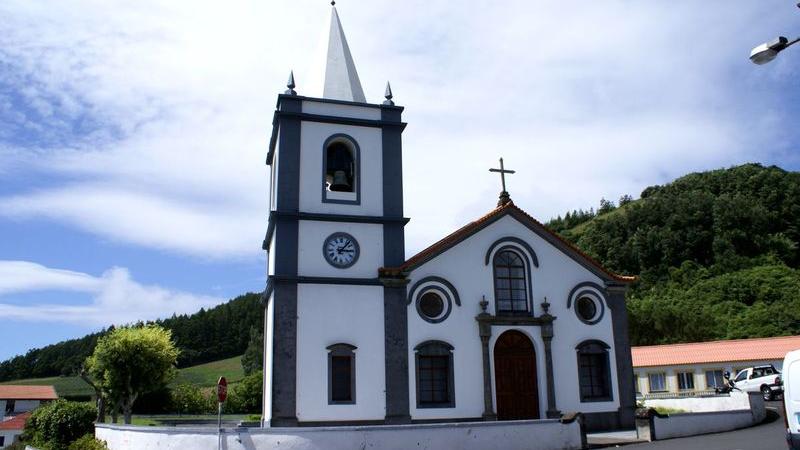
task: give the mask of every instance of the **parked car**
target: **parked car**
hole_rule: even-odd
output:
[[[800,350],[796,350],[788,353],[785,357],[783,365],[783,373],[785,388],[784,396],[785,416],[787,431],[786,437],[788,445],[791,450],[800,450]]]
[[[735,387],[742,391],[751,392],[760,392],[766,401],[770,401],[778,395],[783,394],[783,384],[780,372],[771,365],[762,365],[748,368],[741,370],[733,380]]]

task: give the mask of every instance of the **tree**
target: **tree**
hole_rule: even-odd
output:
[[[24,441],[42,450],[66,450],[71,443],[81,437],[94,431],[94,420],[96,416],[96,411],[94,407],[87,403],[72,402],[60,399],[42,406],[36,409],[26,423],[23,435]]]
[[[227,413],[260,413],[262,408],[263,392],[263,372],[259,370],[244,378],[234,386],[231,390],[224,406]]]
[[[130,424],[133,405],[137,397],[145,393],[161,388],[174,378],[177,372],[175,366],[179,353],[171,339],[171,332],[157,325],[117,328],[107,335],[100,338],[93,354],[86,360],[86,367],[89,374],[113,403],[114,407],[112,414],[118,409],[122,410],[125,424]]]
[[[215,408],[215,401],[208,395],[203,392],[199,387],[189,384],[180,384],[171,389],[170,393],[171,403],[171,409],[180,415],[187,414],[202,414],[214,412]]]
[[[263,334],[258,331],[255,327],[251,327],[250,332],[250,338],[248,346],[242,358],[242,365],[245,375],[249,375],[263,368],[263,357],[264,353],[263,338]]]

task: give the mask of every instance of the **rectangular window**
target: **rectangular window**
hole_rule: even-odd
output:
[[[664,392],[667,390],[666,385],[666,375],[663,373],[652,373],[648,374],[649,384],[649,392]]]
[[[351,380],[352,376],[351,369],[351,357],[347,356],[331,356],[331,402],[352,402],[353,398],[351,388]]]
[[[448,379],[449,377],[449,356],[432,356],[420,355],[418,359],[419,404],[424,405],[430,405],[449,404],[450,402]]]
[[[5,412],[7,415],[12,414],[15,412],[15,400],[7,400],[6,403]]]
[[[691,372],[683,372],[678,374],[678,384],[679,390],[694,390],[694,374]]]
[[[5,436],[0,436],[0,448],[2,448],[4,446],[5,442]]]
[[[712,389],[724,386],[723,371],[721,370],[707,370],[706,373],[706,384],[708,389]]]
[[[328,404],[354,404],[356,395],[355,388],[355,347],[347,344],[336,344],[328,347]]]
[[[582,400],[600,400],[609,398],[609,384],[607,378],[606,353],[579,353],[580,392]]]

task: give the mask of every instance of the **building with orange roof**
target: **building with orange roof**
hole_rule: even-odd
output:
[[[780,371],[784,356],[790,351],[800,349],[800,336],[785,336],[781,337],[745,339],[692,343],[646,346],[635,347],[631,348],[637,392],[644,396],[671,394],[688,395],[709,391],[723,384],[723,376],[726,371],[733,377],[744,368],[770,364]]]
[[[4,385],[0,385],[0,449],[12,444],[17,436],[22,433],[26,420],[30,417],[30,413],[44,402],[55,400],[58,396],[53,386]]]

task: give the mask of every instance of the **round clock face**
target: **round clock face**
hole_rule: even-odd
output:
[[[323,253],[326,260],[330,264],[338,268],[346,268],[352,266],[358,259],[360,250],[358,243],[351,235],[341,232],[330,235],[325,241],[323,247]]]

